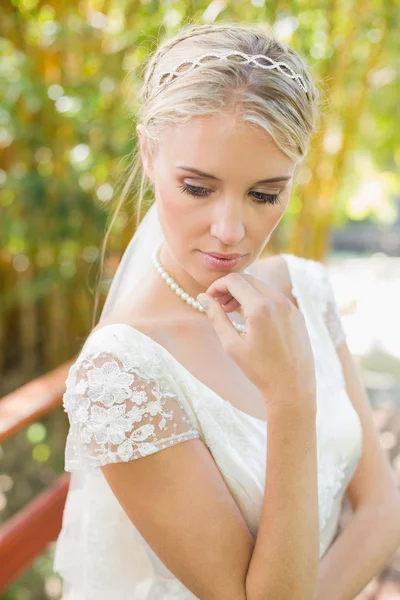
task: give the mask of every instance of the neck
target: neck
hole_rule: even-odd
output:
[[[178,286],[182,288],[185,292],[195,300],[197,299],[198,294],[206,292],[209,287],[215,280],[215,278],[210,278],[210,281],[205,285],[200,283],[196,280],[186,271],[180,266],[171,254],[165,244],[162,244],[161,248],[158,249],[158,259],[163,267]],[[166,290],[172,292],[170,299],[173,303],[178,298],[179,304],[183,303],[182,299],[177,296],[171,289],[168,290],[169,286],[164,282]],[[241,308],[239,308],[231,314],[234,318],[235,314],[243,316],[243,312]],[[188,305],[190,309],[194,309]]]

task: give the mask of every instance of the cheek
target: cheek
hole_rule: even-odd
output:
[[[166,185],[162,185],[157,189],[156,199],[158,206],[158,211],[160,224],[166,238],[175,246],[179,239],[190,235],[191,230],[196,223],[195,219],[193,223],[193,209],[191,210],[188,202],[185,202],[186,199],[177,186]],[[179,236],[176,235],[177,230],[179,230]]]
[[[265,207],[265,214],[258,212],[257,218],[253,222],[253,226],[251,229],[252,233],[251,237],[255,240],[259,240],[259,244],[263,244],[268,241],[271,235],[278,225],[286,211],[287,205],[287,201],[282,199],[281,203],[275,206],[269,207]]]
[[[159,212],[164,214],[165,220],[171,221],[178,218],[184,214],[185,206],[180,197],[182,194],[178,188],[167,181],[168,182],[162,182],[158,189],[159,208]]]

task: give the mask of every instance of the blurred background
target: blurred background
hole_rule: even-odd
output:
[[[133,122],[142,63],[162,38],[173,36],[183,24],[231,21],[273,26],[276,35],[302,52],[323,95],[322,125],[298,174],[288,209],[268,248],[268,253],[288,252],[322,261],[328,266],[350,347],[359,367],[374,413],[374,420],[398,486],[400,482],[400,228],[399,66],[400,8],[394,0],[305,1],[163,0],[2,0],[0,11],[0,430],[0,539],[3,543],[3,600],[59,600],[62,584],[52,569],[54,542],[66,487],[60,483],[64,465],[64,445],[69,423],[61,405],[67,367],[90,331],[100,250],[130,154],[137,142]],[[117,264],[134,230],[134,197],[119,213],[108,242],[102,301]],[[400,555],[399,551],[359,597],[364,600],[400,598]],[[24,555],[14,547],[17,537],[27,550]],[[343,504],[343,523],[350,508]]]

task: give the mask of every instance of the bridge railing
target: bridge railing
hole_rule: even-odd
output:
[[[0,528],[0,595],[25,571],[29,568],[33,561],[44,553],[48,544],[56,540],[61,529],[63,512],[69,485],[70,475],[66,472],[39,494],[18,512],[7,520]],[[43,417],[62,404],[66,378],[73,361],[68,361],[52,371],[29,382],[0,400],[0,444],[12,437],[27,426]]]

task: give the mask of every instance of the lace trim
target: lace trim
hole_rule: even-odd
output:
[[[124,351],[112,352],[99,351],[88,355],[79,360],[71,367],[66,384],[66,391],[63,397],[63,405],[70,421],[70,428],[66,458],[66,468],[83,464],[93,467],[98,467],[109,463],[124,462],[152,454],[160,450],[180,442],[200,437],[198,430],[194,427],[166,372],[161,377],[159,365],[154,365],[153,371],[147,363],[147,370],[143,365],[133,364],[132,349],[130,353]]]
[[[335,297],[332,284],[327,267],[322,263],[318,261],[294,255],[284,255],[287,256],[294,256],[304,273],[311,287],[313,294],[316,299],[317,303],[321,308],[325,323],[335,347],[337,347],[341,342],[347,338]],[[292,293],[295,298],[301,301],[301,295],[295,281],[292,281]]]
[[[347,340],[347,337],[336,302],[333,296],[333,291],[330,283],[328,279],[327,283],[328,289],[328,299],[325,314],[325,322],[333,342],[336,348],[342,341]]]

